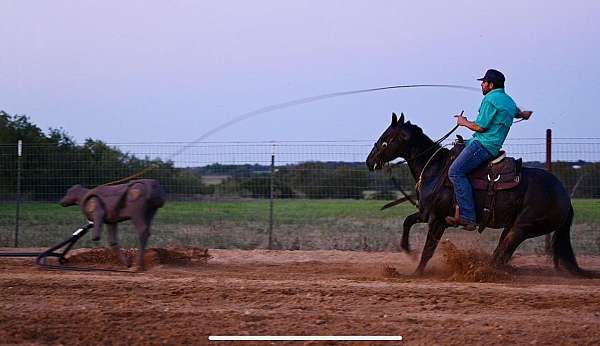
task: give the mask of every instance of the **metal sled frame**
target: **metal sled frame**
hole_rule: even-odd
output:
[[[94,226],[93,222],[89,221],[86,225],[76,230],[71,236],[71,237],[41,253],[29,253],[25,252],[21,253],[0,253],[0,257],[36,257],[36,264],[43,268],[58,270],[81,271],[97,271],[133,273],[132,271],[124,270],[119,270],[99,268],[65,266],[62,264],[66,263],[66,255],[80,238],[84,235]],[[47,257],[57,257],[60,265],[47,264]]]

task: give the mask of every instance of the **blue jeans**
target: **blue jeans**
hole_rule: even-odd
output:
[[[453,185],[456,200],[460,210],[461,222],[476,223],[476,216],[473,190],[470,182],[468,176],[474,169],[487,162],[495,158],[479,141],[472,141],[458,156],[449,168],[448,176]]]

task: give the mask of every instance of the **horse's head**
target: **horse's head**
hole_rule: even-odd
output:
[[[407,157],[409,153],[409,143],[415,129],[420,130],[417,126],[411,125],[409,121],[404,123],[404,115],[402,112],[399,120],[396,114],[392,112],[392,120],[391,124],[383,133],[374,145],[374,146],[367,158],[366,163],[370,171],[383,168],[385,164],[399,157]]]

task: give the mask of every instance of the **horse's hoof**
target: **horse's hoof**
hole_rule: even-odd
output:
[[[415,251],[407,250],[409,251],[404,251],[405,254],[409,256],[412,261],[415,262],[418,260],[418,253]]]
[[[132,264],[131,261],[129,261],[126,259],[122,261],[122,265],[126,267],[127,268],[131,268]]]
[[[421,270],[417,269],[417,271],[416,269],[414,273],[413,271],[413,276],[422,277],[424,273],[423,270]]]

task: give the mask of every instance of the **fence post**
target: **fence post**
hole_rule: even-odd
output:
[[[546,155],[545,168],[548,172],[552,172],[552,130],[547,128],[546,133]],[[546,233],[545,240],[545,250],[546,254],[552,254],[551,243],[551,235]]]
[[[17,184],[16,215],[15,230],[14,243],[14,247],[18,247],[19,226],[20,216],[21,192],[21,173],[22,165],[21,161],[22,153],[22,140],[18,140],[17,147]]]
[[[545,169],[550,172],[552,172],[552,159],[551,155],[552,151],[552,133],[551,129],[547,129],[546,132],[546,154]]]
[[[270,198],[269,219],[268,242],[268,249],[271,250],[272,248],[272,243],[273,221],[273,214],[274,192],[274,175],[275,171],[274,167],[275,157],[275,144],[273,144],[272,147],[271,163],[270,178]]]

